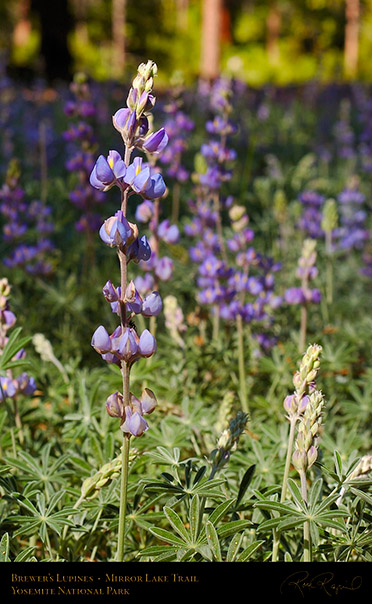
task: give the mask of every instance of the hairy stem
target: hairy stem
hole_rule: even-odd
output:
[[[286,458],[284,470],[280,502],[283,503],[286,497],[288,480],[289,473],[291,460],[292,456],[293,446],[295,434],[295,429],[297,420],[297,416],[293,416],[290,421],[290,428],[289,432]],[[272,555],[272,561],[278,561],[278,553],[280,541],[280,531],[274,531],[274,535]]]
[[[245,368],[244,341],[244,334],[242,316],[239,314],[237,314],[236,321],[237,326],[238,348],[238,361],[239,373],[240,395],[242,407],[245,413],[249,413],[249,409],[247,397],[246,377]]]
[[[124,558],[125,527],[126,523],[126,512],[127,502],[128,480],[129,457],[130,443],[130,436],[125,434],[123,435],[122,457],[121,481],[120,492],[120,504],[119,515],[118,538],[118,545],[116,557],[116,561],[122,562]]]
[[[304,562],[312,562],[312,548],[310,532],[310,522],[306,521],[304,524]],[[300,472],[301,490],[303,500],[307,505],[307,492],[306,471]]]

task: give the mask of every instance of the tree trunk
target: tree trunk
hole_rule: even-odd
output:
[[[31,0],[31,10],[34,10],[39,16],[41,35],[41,52],[44,62],[44,69],[46,78],[51,82],[60,79],[69,81],[71,78],[71,57],[68,46],[68,36],[72,26],[72,18],[69,11],[68,0],[53,0],[52,5],[50,0]]]
[[[276,1],[270,3],[269,11],[266,22],[267,37],[266,38],[266,47],[270,64],[274,65],[278,63],[279,59],[279,47],[278,43],[281,25],[281,15]]]
[[[112,28],[113,50],[113,76],[119,78],[123,76],[125,64],[125,33],[126,11],[126,0],[112,0]]]
[[[188,18],[189,0],[176,0],[176,11],[177,11],[176,15],[177,27],[178,31],[183,31],[187,30],[188,24]]]
[[[344,48],[344,69],[345,75],[349,78],[355,78],[357,74],[358,68],[359,35],[360,17],[360,0],[346,0],[345,11],[346,20]]]
[[[201,53],[200,75],[202,79],[211,80],[215,79],[220,74],[220,44],[221,24],[222,0],[202,0],[202,30]]]

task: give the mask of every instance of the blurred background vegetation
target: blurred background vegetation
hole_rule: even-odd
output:
[[[241,79],[251,86],[261,86],[269,82],[277,85],[300,84],[313,79],[320,81],[371,80],[370,58],[372,49],[372,0],[52,0],[1,0],[0,5],[0,48],[2,63],[9,75],[24,80],[42,76],[50,80],[69,79],[74,72],[82,70],[96,80],[126,80],[140,62],[149,58],[161,65],[161,78],[168,81],[175,70],[181,70],[187,83],[199,77],[212,78],[221,73]]]

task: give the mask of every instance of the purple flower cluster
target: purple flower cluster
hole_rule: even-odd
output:
[[[178,183],[185,183],[189,177],[189,172],[182,163],[182,156],[187,149],[187,138],[189,134],[194,128],[194,123],[181,108],[182,104],[181,94],[182,90],[180,86],[175,86],[172,90],[172,97],[164,109],[168,116],[165,122],[164,126],[170,140],[169,144],[161,157],[161,162],[167,166],[166,171],[167,176],[174,179]]]
[[[319,289],[310,287],[310,282],[318,276],[318,270],[315,265],[316,259],[316,241],[311,239],[306,239],[304,242],[301,256],[298,262],[298,267],[296,273],[297,278],[301,281],[301,287],[293,287],[286,290],[284,296],[286,302],[291,305],[306,305],[310,303],[318,304],[321,300],[321,293]]]
[[[101,221],[101,217],[96,209],[104,200],[104,196],[101,191],[91,188],[89,181],[89,177],[95,162],[94,157],[97,145],[93,127],[86,120],[95,116],[96,110],[90,96],[89,86],[83,75],[77,75],[70,87],[75,99],[67,101],[64,108],[65,112],[72,120],[70,125],[63,135],[65,140],[71,148],[71,155],[66,164],[66,170],[77,175],[78,181],[74,189],[69,195],[70,201],[83,213],[75,225],[78,232],[96,231]]]
[[[4,265],[13,268],[17,266],[23,267],[26,272],[33,275],[50,275],[53,270],[52,264],[45,258],[54,247],[48,236],[53,230],[53,225],[51,221],[51,208],[38,200],[34,200],[30,203],[27,202],[24,190],[19,184],[20,170],[17,162],[12,161],[9,166],[6,181],[0,189],[0,211],[4,218],[3,231],[4,240],[13,248],[11,254],[3,260]],[[34,244],[23,242],[26,238],[28,241],[31,237],[37,240]]]
[[[341,102],[339,118],[334,127],[334,133],[336,145],[336,154],[342,159],[347,159],[349,160],[355,158],[356,154],[356,144],[354,131],[351,122],[351,111],[350,101],[344,98]]]
[[[228,165],[236,159],[236,151],[228,148],[227,143],[228,137],[236,133],[237,129],[236,125],[231,121],[230,116],[232,109],[230,100],[232,95],[232,90],[231,83],[223,79],[217,79],[212,88],[210,94],[210,107],[215,113],[214,117],[206,122],[206,131],[212,137],[209,141],[201,146],[200,152],[205,161],[205,166],[203,171],[198,176],[198,180],[201,186],[212,191],[216,191],[220,189],[223,183],[229,181],[232,176],[232,172]]]
[[[340,217],[340,227],[336,230],[335,235],[338,240],[338,246],[340,250],[348,250],[355,249],[360,250],[364,249],[366,243],[369,239],[369,232],[365,225],[367,214],[364,208],[365,198],[364,194],[360,192],[356,187],[351,188],[345,188],[338,196],[339,211]]]
[[[156,65],[151,61],[140,65],[127,98],[127,107],[119,109],[113,117],[113,125],[121,134],[125,148],[124,159],[116,150],[111,150],[106,158],[100,154],[90,175],[90,184],[99,191],[106,191],[115,186],[121,191],[121,207],[101,225],[99,235],[105,244],[117,250],[120,264],[121,280],[117,288],[108,280],[103,289],[104,296],[120,319],[120,323],[110,336],[102,324],[93,334],[91,344],[105,361],[119,366],[123,376],[123,394],[116,392],[109,396],[106,407],[110,415],[121,419],[120,428],[126,436],[141,436],[149,427],[143,415],[153,412],[157,401],[151,391],[145,389],[140,401],[129,392],[130,369],[138,359],[152,357],[157,347],[155,337],[145,328],[139,336],[132,321],[137,314],[149,317],[158,315],[162,309],[162,301],[158,291],[153,291],[142,297],[133,280],[127,283],[127,273],[130,262],[147,263],[152,259],[152,251],[146,236],[140,236],[137,225],[129,222],[126,217],[129,196],[140,194],[144,200],[136,213],[137,219],[146,216],[151,219],[152,199],[158,200],[164,195],[166,188],[162,175],[154,169],[152,163],[144,163],[142,157],[137,156],[130,162],[131,151],[136,148],[148,155],[161,153],[168,141],[168,136],[163,128],[151,134],[149,127],[149,114],[155,103],[155,98],[152,94],[153,78],[156,74]],[[175,235],[174,229],[165,223],[160,225],[162,236],[172,240]]]
[[[361,169],[368,173],[372,173],[372,103],[369,92],[358,86],[354,86],[353,90],[354,94],[354,103],[355,103],[359,129],[358,150]]]
[[[244,207],[235,205],[229,211],[233,235],[227,241],[228,248],[234,255],[234,268],[228,282],[230,290],[231,301],[222,305],[220,311],[220,316],[227,320],[234,320],[239,314],[244,322],[260,325],[260,332],[252,334],[258,343],[261,350],[267,350],[273,346],[275,339],[265,332],[273,322],[273,311],[282,305],[282,298],[275,293],[275,279],[274,274],[281,269],[281,264],[276,262],[271,258],[257,252],[251,244],[254,238],[254,231],[248,227],[249,220]]]
[[[145,294],[153,288],[158,289],[158,281],[168,281],[172,277],[174,266],[172,259],[169,256],[160,256],[160,242],[164,242],[167,245],[173,245],[178,243],[180,234],[177,225],[172,225],[168,219],[164,219],[159,224],[159,208],[158,203],[150,200],[144,200],[137,208],[135,216],[137,221],[141,223],[148,223],[150,232],[149,243],[152,251],[151,258],[144,262],[140,262],[140,266],[146,273],[144,277],[138,276],[135,281],[136,285],[142,294]]]
[[[303,207],[303,211],[298,223],[298,227],[305,233],[305,235],[311,238],[318,239],[323,238],[324,234],[321,224],[322,220],[322,208],[326,198],[314,191],[309,190],[299,194],[299,199]]]
[[[31,396],[36,389],[36,384],[34,378],[29,376],[26,372],[16,377],[13,375],[11,370],[7,370],[7,376],[0,376],[0,401],[9,398],[13,399],[20,394]],[[3,277],[0,281],[0,352],[4,349],[9,339],[7,333],[16,323],[16,317],[13,312],[9,309],[9,303],[10,287],[7,279]],[[26,356],[23,348],[14,356],[14,360],[22,359]]]

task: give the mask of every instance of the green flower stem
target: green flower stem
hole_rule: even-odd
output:
[[[301,305],[301,321],[300,325],[299,344],[299,351],[302,355],[304,352],[306,343],[307,325],[307,307],[306,303],[305,303]]]
[[[327,258],[327,269],[326,273],[327,287],[327,300],[328,304],[332,304],[333,300],[333,275],[332,252],[332,232],[328,230],[325,234],[325,239]]]
[[[281,497],[280,501],[283,503],[286,497],[288,480],[291,461],[292,455],[295,432],[296,423],[298,418],[297,415],[291,418],[290,424],[290,428],[288,440],[288,445],[285,466],[284,470]]]
[[[126,513],[127,501],[128,479],[129,456],[130,444],[130,436],[124,435],[123,439],[122,456],[121,485],[120,492],[119,526],[118,529],[118,546],[116,558],[116,561],[122,562],[124,558],[124,547],[125,535]]]
[[[219,337],[219,329],[220,319],[219,312],[219,308],[216,304],[214,307],[213,320],[213,327],[212,340],[217,341]]]
[[[173,189],[172,202],[172,223],[176,224],[178,220],[179,216],[180,202],[180,184],[176,182],[174,185]]]
[[[295,429],[297,420],[297,416],[293,416],[290,421],[290,427],[288,441],[287,452],[284,471],[283,478],[281,494],[280,502],[283,503],[286,497],[288,480],[294,441],[295,433]],[[272,561],[278,561],[278,552],[280,541],[280,532],[274,530],[274,535],[272,557]]]
[[[310,532],[310,522],[306,521],[304,524],[304,562],[312,562],[312,548]],[[307,505],[307,492],[306,471],[300,472],[301,490],[303,500]]]
[[[245,413],[249,413],[249,409],[248,402],[246,380],[245,366],[244,343],[244,334],[242,317],[239,313],[236,318],[237,331],[238,343],[238,361],[239,371],[240,393],[242,408]]]
[[[23,445],[24,443],[24,435],[21,418],[19,412],[18,405],[16,400],[14,397],[13,402],[13,406],[14,414],[15,424],[18,430],[18,435],[20,444]]]

